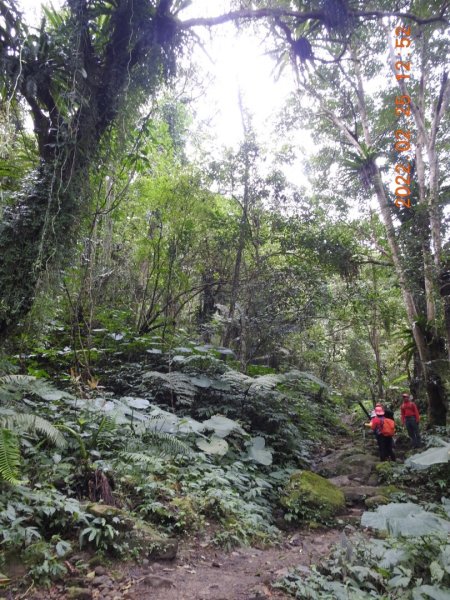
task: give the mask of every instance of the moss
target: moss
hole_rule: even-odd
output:
[[[388,486],[383,486],[380,490],[381,494],[389,498],[398,494],[402,493],[402,490],[397,487],[398,486],[392,485],[386,485]]]
[[[298,471],[293,473],[281,499],[281,503],[288,511],[293,516],[301,520],[322,522],[323,523],[341,511],[345,506],[345,498],[343,492],[337,487],[324,478],[316,474],[309,471]]]
[[[365,499],[365,506],[370,509],[370,508],[374,508],[380,505],[384,505],[389,503],[389,498],[384,495],[377,495]]]
[[[387,461],[381,462],[376,465],[375,468],[378,479],[379,482],[388,484],[392,481],[393,473],[392,463]]]

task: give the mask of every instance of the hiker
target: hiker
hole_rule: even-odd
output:
[[[400,408],[401,412],[401,419],[402,423],[406,428],[412,444],[412,448],[418,448],[421,444],[419,428],[420,415],[416,404],[412,401],[413,397],[408,393],[404,392],[402,395],[403,402]]]
[[[374,430],[371,426],[371,425],[373,421],[377,416],[377,411],[382,413],[383,409],[382,405],[378,403],[375,407],[370,413],[370,423],[366,424],[366,426],[370,427],[373,431],[377,444],[380,455],[381,457],[381,447],[380,436],[376,428]]]
[[[393,419],[385,416],[385,412],[383,408],[380,404],[376,404],[375,411],[376,416],[371,420],[370,427],[376,435],[379,448],[380,458],[381,461],[385,461],[389,458],[394,461],[396,460],[395,454],[393,448],[393,437],[395,433],[395,423]],[[393,415],[391,411],[389,415]]]
[[[384,414],[385,424],[383,428],[386,447],[386,455],[396,462],[396,457],[394,451],[394,445],[395,426],[394,415],[393,411],[389,408],[385,408]],[[392,423],[389,422],[392,421]]]

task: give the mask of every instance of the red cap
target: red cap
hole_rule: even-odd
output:
[[[404,392],[406,393],[402,393],[402,397],[405,397],[409,399],[410,395],[411,394]]]

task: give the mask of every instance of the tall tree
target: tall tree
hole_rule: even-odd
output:
[[[48,11],[40,29],[34,32],[26,27],[12,0],[0,0],[0,46],[1,92],[8,102],[17,97],[24,99],[32,115],[39,152],[40,164],[33,179],[28,181],[16,203],[5,207],[0,228],[0,335],[3,335],[30,310],[40,276],[51,264],[65,265],[89,201],[89,171],[107,142],[107,136],[114,124],[147,97],[154,94],[166,78],[174,73],[176,57],[184,45],[184,33],[195,27],[218,25],[225,22],[258,19],[272,22],[283,17],[290,17],[297,27],[308,23],[313,31],[325,31],[327,43],[333,44],[335,33],[341,30],[348,32],[361,21],[390,14],[403,15],[416,22],[437,22],[445,20],[445,10],[424,17],[396,10],[381,11],[365,4],[351,9],[344,0],[322,0],[312,9],[308,3],[296,2],[295,7],[273,0],[258,3],[258,8],[248,9],[246,1],[238,2],[239,8],[215,17],[180,20],[177,15],[188,3],[182,0],[93,0],[69,0],[61,13]],[[305,60],[310,58],[310,43],[306,37],[290,39],[292,50]]]
[[[446,424],[447,401],[442,378],[442,306],[438,296],[440,271],[443,267],[441,253],[443,232],[439,218],[442,211],[442,197],[439,193],[438,171],[440,153],[446,152],[442,145],[442,119],[450,97],[446,71],[438,79],[439,61],[430,61],[430,49],[420,51],[422,38],[431,42],[437,31],[443,35],[438,26],[417,25],[417,49],[420,59],[414,63],[420,74],[417,88],[410,91],[405,87],[404,79],[397,77],[401,95],[392,98],[392,93],[399,94],[391,85],[376,98],[367,92],[368,82],[374,75],[377,69],[382,70],[381,51],[385,44],[384,33],[385,27],[380,23],[378,28],[361,27],[358,35],[345,41],[344,60],[318,69],[316,75],[306,72],[295,63],[300,93],[310,95],[320,108],[313,118],[329,122],[328,131],[343,148],[346,156],[345,167],[358,176],[361,198],[373,193],[378,201],[392,258],[403,296],[406,311],[420,359],[422,374],[427,387],[430,421],[434,424]],[[382,153],[391,161],[395,159],[392,151],[394,132],[398,127],[394,119],[394,109],[402,103],[411,104],[418,132],[415,160],[418,176],[418,192],[413,191],[413,208],[397,208],[391,200],[382,168],[376,160]],[[280,20],[279,26],[289,40],[289,24]],[[427,36],[423,32],[428,26],[431,30]],[[419,274],[411,275],[413,265]],[[376,109],[375,99],[383,109]],[[440,3],[441,8],[446,9],[446,3]],[[412,29],[400,27],[403,32]],[[424,153],[427,157],[428,173],[426,165]],[[429,57],[424,63],[424,53]],[[407,254],[412,247],[415,252]]]

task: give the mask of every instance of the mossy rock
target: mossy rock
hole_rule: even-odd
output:
[[[154,560],[171,560],[176,557],[178,549],[178,543],[177,539],[165,537],[149,524],[142,521],[136,521],[133,533],[133,540],[132,545],[140,548],[145,556]]]
[[[375,466],[375,470],[380,483],[388,483],[392,480],[393,474],[393,462],[384,461],[379,463]]]
[[[127,540],[128,544],[133,548],[140,549],[145,556],[157,560],[169,560],[175,558],[178,548],[178,541],[164,536],[149,524],[135,518],[126,511],[114,506],[98,503],[92,503],[87,506],[87,510],[95,516],[104,518],[112,524],[115,528],[120,530],[122,538]]]
[[[325,522],[345,508],[345,498],[343,492],[336,486],[331,483],[321,476],[309,471],[297,471],[292,474],[288,483],[280,500],[281,504],[292,514],[296,516],[299,520],[303,520],[321,522]]]
[[[91,600],[93,596],[91,591],[86,588],[72,586],[67,589],[67,597],[72,600]]]
[[[380,487],[380,491],[382,494],[390,499],[391,497],[404,492],[395,485],[388,485],[381,488]]]
[[[370,509],[378,506],[387,504],[390,502],[389,498],[383,495],[378,495],[366,498],[364,502],[366,507]]]
[[[114,506],[100,503],[90,503],[86,508],[88,512],[96,517],[104,518],[108,522],[112,524],[115,528],[121,531],[129,531],[133,529],[134,525],[134,520],[127,511]]]

